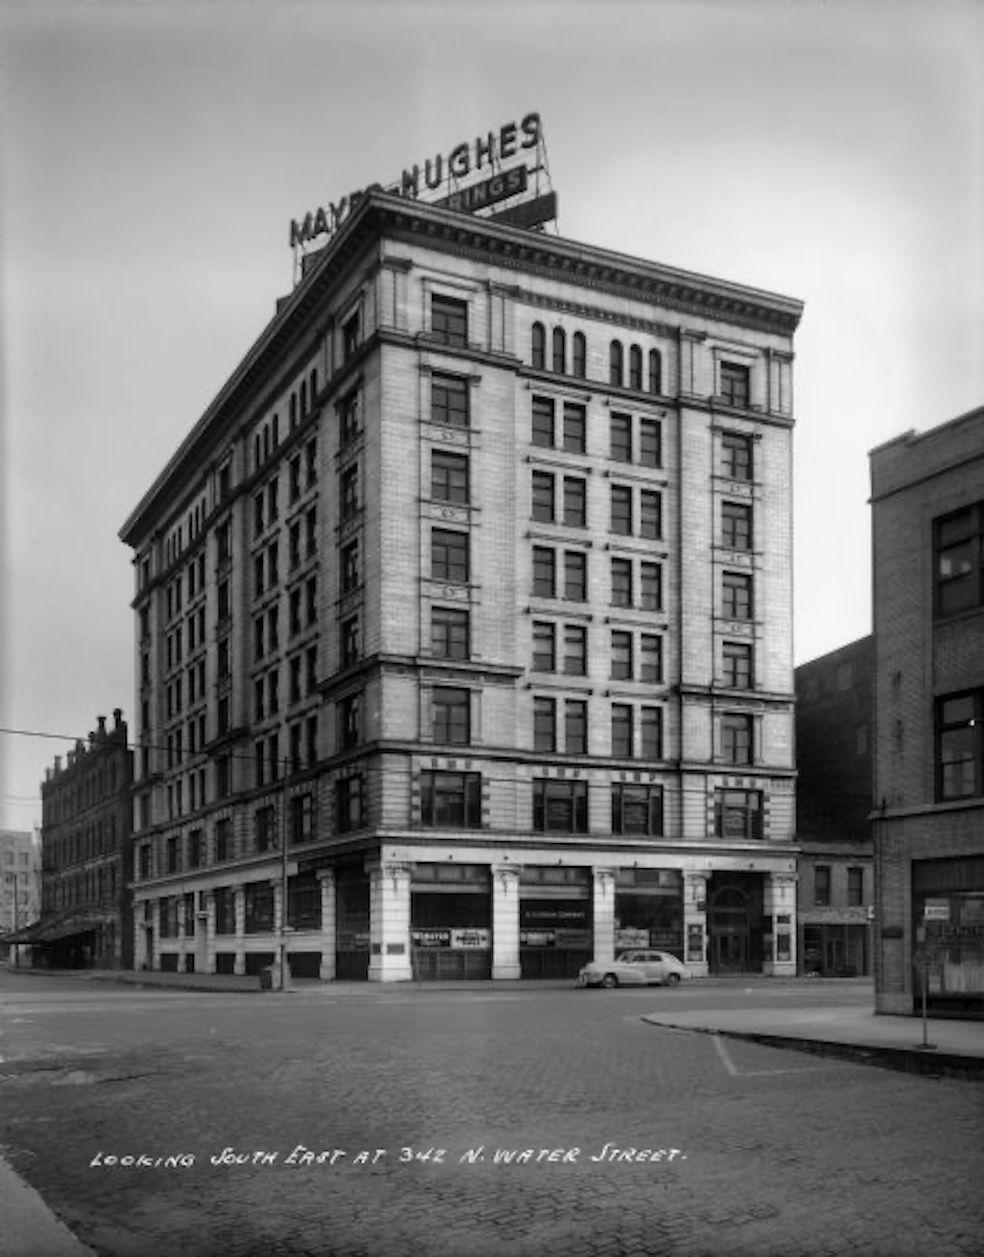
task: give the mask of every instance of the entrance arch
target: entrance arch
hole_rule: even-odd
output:
[[[708,969],[711,974],[735,974],[762,971],[762,877],[759,873],[713,874],[708,887]]]

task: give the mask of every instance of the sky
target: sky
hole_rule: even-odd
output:
[[[132,720],[135,690],[130,553],[117,538],[123,522],[292,287],[289,220],[369,183],[396,180],[405,167],[537,110],[542,118],[561,236],[801,299],[806,309],[795,341],[795,662],[805,662],[871,631],[868,450],[910,429],[926,430],[984,403],[984,4],[974,0],[470,0],[340,3],[316,0],[0,0],[0,727],[55,737],[0,732],[0,828],[27,829],[40,822],[39,784],[48,766],[117,706]]]

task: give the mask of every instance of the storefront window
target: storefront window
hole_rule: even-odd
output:
[[[913,863],[913,922],[916,951],[913,961],[926,960],[927,993],[936,1004],[978,1009],[984,1005],[984,856],[964,859],[919,861]],[[921,990],[922,975],[916,967],[913,991]]]

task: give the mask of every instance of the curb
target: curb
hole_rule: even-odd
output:
[[[681,1026],[662,1020],[653,1020],[644,1016],[643,1021],[658,1027],[754,1042],[762,1045],[826,1057],[831,1057],[922,1076],[973,1079],[984,1078],[984,1058],[922,1048],[848,1042],[797,1037],[770,1032],[742,1031],[709,1027]]]

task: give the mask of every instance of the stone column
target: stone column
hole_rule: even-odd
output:
[[[242,884],[234,888],[235,928],[235,952],[234,971],[236,975],[245,975],[245,947],[244,943],[245,931],[245,891]]]
[[[519,869],[514,865],[492,865],[492,877],[492,964],[491,975],[493,979],[518,979],[521,975],[519,948]]]
[[[205,914],[199,914],[199,929],[204,935],[202,962],[202,967],[205,972],[215,973],[215,963],[216,915],[214,891],[210,890],[205,893]]]
[[[147,951],[147,936],[144,912],[144,905],[146,901],[139,900],[134,903],[134,928],[133,935],[134,957],[134,969],[138,971],[146,967],[150,967],[151,958]]]
[[[322,936],[319,976],[322,981],[333,981],[336,975],[336,907],[335,874],[333,869],[324,869],[317,872],[321,893],[321,924]]]
[[[410,951],[410,865],[388,861],[374,863],[369,866],[370,884],[370,955],[368,981],[401,981],[413,979]]]
[[[771,948],[767,948],[762,971],[778,976],[795,976],[797,967],[796,896],[797,875],[793,873],[775,872],[768,876],[764,888],[763,914],[772,921]]]
[[[710,876],[710,872],[686,870],[684,874],[684,959],[691,974],[695,976],[706,976],[708,972],[707,951],[707,882]],[[696,945],[699,936],[699,950]]]
[[[593,959],[595,963],[606,964],[614,960],[615,938],[615,895],[616,869],[608,867],[594,867],[593,872]]]

